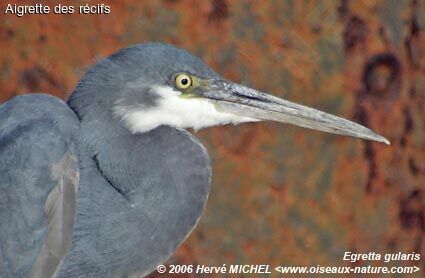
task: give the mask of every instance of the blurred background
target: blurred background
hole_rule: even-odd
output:
[[[42,4],[54,6],[58,1],[1,1],[0,10],[0,103],[17,95],[32,92],[43,92],[67,99],[79,79],[91,64],[124,47],[141,42],[156,41],[170,43],[188,50],[201,58],[214,69],[228,79],[359,122],[370,127],[390,140],[391,146],[316,132],[295,127],[271,123],[261,123],[211,128],[196,133],[207,147],[213,162],[213,185],[205,212],[196,229],[170,260],[168,264],[202,264],[210,266],[237,264],[261,264],[299,266],[347,266],[351,263],[342,260],[345,251],[361,253],[421,253],[422,261],[360,262],[350,265],[420,266],[417,277],[423,277],[425,249],[425,0],[295,1],[177,0],[149,1],[60,1],[64,5],[110,5],[111,14],[91,15],[27,15],[20,17],[4,13],[6,4]]]

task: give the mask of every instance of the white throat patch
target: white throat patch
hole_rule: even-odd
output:
[[[117,103],[113,110],[115,116],[122,119],[132,133],[146,132],[155,128],[161,125],[166,125],[181,129],[192,128],[196,130],[216,125],[235,124],[246,122],[254,122],[259,120],[252,118],[239,116],[234,114],[226,113],[218,111],[213,103],[207,99],[195,98],[182,98],[181,93],[168,86],[158,86],[153,88],[160,98],[157,104],[153,107],[131,106],[132,107],[121,106]]]

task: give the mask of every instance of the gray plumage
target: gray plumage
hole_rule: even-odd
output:
[[[19,96],[0,107],[0,277],[22,277],[29,274],[36,259],[46,241],[48,218],[45,209],[48,196],[58,183],[52,172],[55,164],[59,163],[66,155],[79,156],[79,166],[72,164],[74,175],[80,174],[74,234],[71,249],[60,266],[57,277],[125,277],[133,273],[148,274],[160,263],[165,261],[192,230],[201,215],[209,191],[211,172],[209,157],[199,141],[187,132],[164,126],[143,134],[133,134],[113,117],[111,109],[115,101],[154,103],[154,96],[149,102],[149,82],[142,82],[150,72],[151,63],[183,64],[183,68],[169,68],[170,72],[152,72],[152,80],[160,84],[171,71],[180,70],[211,74],[210,70],[200,61],[186,52],[172,47],[158,44],[146,44],[124,50],[102,61],[91,69],[78,85],[69,102],[78,119],[69,107],[56,98],[43,95]],[[74,147],[78,141],[78,152]]]
[[[34,94],[15,98],[0,107],[0,277],[24,277],[30,274],[35,277],[51,277],[57,269],[71,242],[75,211],[75,196],[78,183],[78,171],[76,155],[76,143],[78,132],[78,119],[65,103],[58,99],[50,96]]]
[[[215,125],[265,120],[273,120],[331,132],[385,142],[386,139],[366,128],[335,116],[283,100],[224,80],[198,59],[183,50],[165,44],[147,43],[124,49],[101,61],[87,72],[72,94],[67,104],[54,97],[38,94],[17,97],[0,106],[0,277],[123,277],[148,274],[160,264],[165,262],[190,233],[201,216],[210,190],[211,168],[207,152],[198,140],[184,129],[192,127],[199,128]]]

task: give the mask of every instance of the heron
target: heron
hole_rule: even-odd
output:
[[[206,150],[198,139],[189,131],[220,125],[264,121],[275,121],[336,134],[361,138],[390,144],[388,140],[367,128],[345,119],[311,108],[226,80],[186,50],[162,43],[143,43],[125,48],[98,62],[86,72],[66,102],[46,94],[30,94],[15,97],[0,106],[0,277],[127,277],[133,275],[147,275],[169,258],[180,244],[187,238],[198,222],[205,207],[211,184],[211,162]]]

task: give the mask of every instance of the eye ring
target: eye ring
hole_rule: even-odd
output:
[[[183,74],[178,74],[175,79],[175,83],[177,88],[182,89],[186,89],[193,85],[192,84],[192,79],[189,75],[182,73]]]

